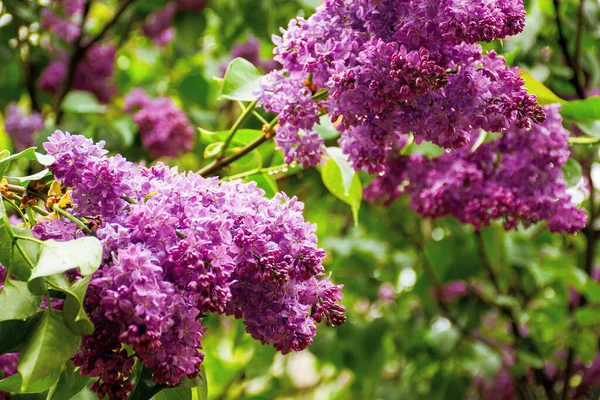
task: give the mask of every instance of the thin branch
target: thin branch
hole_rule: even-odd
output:
[[[111,20],[108,21],[100,33],[88,41],[83,44],[84,32],[84,27],[91,5],[91,0],[86,0],[80,28],[81,32],[79,36],[74,43],[74,50],[69,60],[67,72],[64,84],[62,86],[61,90],[56,98],[54,108],[57,115],[56,123],[59,124],[63,115],[63,111],[61,107],[63,100],[71,89],[77,68],[89,49],[95,44],[99,42],[125,11],[135,0],[126,0],[119,8]]]
[[[258,102],[258,99],[252,102],[244,109],[242,113],[235,122],[231,128],[219,154],[216,158],[224,158],[227,150],[233,139],[235,135],[243,123],[254,110]]]
[[[61,209],[58,205],[59,204],[54,204],[52,208],[56,213],[68,219],[72,222],[76,224],[79,228],[87,234],[94,237],[94,233],[80,220],[70,213],[65,210]]]
[[[206,176],[210,175],[214,173],[224,167],[236,161],[249,153],[267,141],[272,137],[272,133],[268,132],[262,135],[236,153],[226,157],[220,159],[216,159],[212,162],[201,169],[197,172],[199,175]]]
[[[502,294],[498,280],[492,268],[492,264],[487,252],[485,246],[481,233],[478,230],[475,235],[477,241],[481,259],[483,266],[486,270],[498,294]],[[535,381],[543,387],[549,400],[557,400],[558,398],[552,383],[542,368],[535,368],[534,373]],[[524,339],[520,332],[516,316],[511,308],[504,306],[498,306],[502,314],[509,319],[511,330],[515,340],[515,346]],[[533,341],[529,340],[525,342],[528,350],[543,360],[542,354],[536,344]]]
[[[558,43],[561,48],[566,62],[573,72],[573,76],[570,80],[576,91],[578,96],[581,98],[585,98],[585,92],[579,80],[579,71],[578,62],[570,55],[568,47],[568,43],[564,34],[562,21],[560,15],[560,5],[559,0],[553,0],[553,3],[555,11],[555,17],[558,33]]]

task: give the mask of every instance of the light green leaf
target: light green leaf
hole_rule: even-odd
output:
[[[105,105],[100,104],[96,97],[92,93],[84,91],[70,91],[66,96],[62,104],[63,111],[79,114],[101,114],[106,112],[107,108]]]
[[[584,100],[575,100],[563,104],[561,112],[563,117],[575,120],[596,120],[600,119],[600,95],[595,97],[591,97]]]
[[[320,117],[320,124],[315,124],[313,128],[316,132],[317,131],[324,140],[331,140],[336,138],[340,136],[340,132],[336,129],[333,123],[332,123],[329,115],[324,115]]]
[[[72,241],[64,242],[60,242],[53,240],[45,241],[42,247],[40,257],[31,274],[30,281],[36,278],[49,276],[62,273],[75,268],[79,268],[81,274],[85,276],[93,274],[97,270],[101,263],[102,259],[102,246],[99,240],[93,237],[84,237]]]
[[[26,388],[22,390],[22,374],[17,373],[1,381],[0,382],[0,390],[7,392],[23,394],[39,393],[44,392],[54,385],[58,380],[61,374],[60,369],[58,369],[32,383]]]
[[[516,353],[517,359],[523,362],[527,365],[539,369],[544,367],[544,360],[535,354],[534,354],[529,351],[522,349],[517,349]]]
[[[526,71],[520,69],[520,76],[524,79],[525,83],[524,87],[528,90],[529,93],[537,96],[538,103],[542,105],[558,103],[564,104],[566,101],[560,98],[541,82],[536,79],[530,74]]]
[[[596,307],[586,306],[579,309],[575,311],[575,319],[580,326],[585,327],[594,326],[600,324],[600,310]]]
[[[222,142],[216,142],[210,144],[206,147],[204,151],[204,155],[203,155],[205,159],[209,159],[214,157],[218,155],[221,151],[223,149],[224,143]]]
[[[42,313],[28,338],[20,352],[18,370],[23,377],[22,386],[22,390],[28,390],[38,380],[58,371],[59,373],[63,365],[76,351],[80,343],[81,337],[71,332],[64,323],[62,313],[54,310],[49,309],[47,312]]]
[[[337,147],[330,147],[326,149],[328,154],[337,164],[340,170],[342,178],[342,182],[344,190],[344,196],[348,196],[353,179],[356,173],[348,159],[347,155],[343,153],[341,149]]]
[[[267,197],[272,198],[275,194],[279,192],[279,187],[278,189],[277,183],[273,176],[266,173],[262,173],[260,174],[256,174],[251,176],[243,181],[248,182],[252,181],[256,182],[257,186],[265,191]]]
[[[39,310],[40,299],[31,293],[27,287],[27,283],[13,280],[7,280],[0,292],[0,321],[15,320],[24,320],[36,314]]]
[[[84,307],[84,299],[89,283],[91,279],[91,275],[89,275],[75,282],[69,287],[66,289],[63,288],[59,289],[67,294],[64,305],[63,314],[65,323],[72,332],[82,335],[91,335],[94,330],[94,326],[85,312]],[[64,277],[61,275],[55,275],[53,278],[59,279]]]
[[[262,132],[259,130],[245,129],[239,129],[232,140],[232,143],[235,144],[244,146],[252,142],[262,135]],[[199,130],[202,140],[209,143],[224,142],[227,138],[229,134],[229,131],[221,131],[213,132],[198,128],[198,132]]]
[[[329,158],[323,167],[321,173],[323,182],[329,191],[335,196],[347,204],[351,207],[355,224],[358,224],[358,212],[360,208],[362,200],[362,186],[359,178],[357,174],[354,175],[348,193],[344,188],[342,172],[337,162],[333,158]]]
[[[10,177],[8,178],[13,179],[19,181],[21,184],[26,185],[30,182],[36,180],[40,180],[46,177],[51,175],[51,172],[47,169],[45,169],[39,172],[28,176],[22,177]]]
[[[582,168],[580,164],[574,158],[569,158],[565,164],[561,167],[567,186],[571,187],[576,185],[580,181],[582,174]]]
[[[256,92],[261,89],[259,81],[262,76],[258,69],[250,62],[242,58],[236,58],[228,65],[221,91],[220,98],[224,99],[246,101],[252,101],[257,99]]]
[[[586,284],[584,293],[586,298],[590,301],[596,303],[600,303],[600,283],[597,282],[591,279],[589,279]]]

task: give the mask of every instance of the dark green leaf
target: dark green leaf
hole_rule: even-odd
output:
[[[32,326],[32,320],[25,321],[19,320],[8,321],[0,322],[0,354],[4,354],[12,352],[17,352],[18,348],[26,339]]]
[[[85,388],[85,387],[90,380],[90,376],[81,376],[80,371],[75,371],[75,367],[71,361],[69,361],[63,370],[55,390],[49,393],[47,400],[56,400],[71,399]]]
[[[18,370],[23,375],[22,390],[26,390],[30,387],[38,380],[58,371],[59,373],[63,365],[76,351],[80,343],[81,337],[71,332],[64,323],[62,312],[49,309],[45,312],[41,314],[30,335],[24,344],[20,353]]]
[[[164,389],[159,392],[154,396],[153,400],[192,400],[192,389],[188,388],[178,387],[176,388]]]
[[[64,321],[68,328],[74,333],[82,335],[90,335],[94,332],[94,327],[84,310],[84,298],[91,278],[91,274],[77,281],[70,286],[69,290],[63,290],[67,295],[64,305]],[[62,277],[62,275],[58,275],[57,277]]]
[[[242,58],[236,58],[228,65],[221,91],[220,98],[232,100],[249,101],[254,101],[257,97],[256,93],[260,88],[259,81],[262,75],[256,67],[250,62]]]

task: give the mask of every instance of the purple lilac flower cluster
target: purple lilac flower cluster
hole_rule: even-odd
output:
[[[472,224],[478,229],[489,224],[492,219],[503,219],[506,229],[515,228],[521,221],[525,226],[545,220],[551,231],[574,233],[583,228],[586,222],[585,211],[572,202],[567,192],[562,167],[570,156],[568,145],[568,133],[562,125],[562,119],[559,113],[560,106],[546,106],[546,121],[528,130],[515,124],[507,130],[501,138],[483,144],[473,151],[470,147],[461,148],[432,159],[419,155],[389,157],[385,165],[384,173],[374,179],[365,192],[365,198],[375,202],[389,203],[405,193],[410,197],[412,208],[424,217],[436,218],[451,215],[463,222]]]
[[[281,193],[269,200],[255,184],[245,184],[240,181],[220,182],[215,178],[207,179],[193,173],[181,173],[162,164],[149,168],[135,166],[120,157],[107,157],[102,142],[95,144],[85,137],[56,131],[43,147],[57,159],[50,169],[63,187],[71,187],[74,206],[70,210],[74,215],[95,219],[94,233],[103,243],[105,261],[91,280],[85,306],[95,326],[95,333],[84,338],[74,360],[83,373],[99,378],[92,389],[111,398],[125,398],[132,388],[129,378],[135,356],[152,370],[155,382],[176,385],[181,378],[195,376],[203,359],[201,340],[204,333],[200,316],[211,313],[232,315],[243,320],[248,333],[265,344],[270,344],[283,353],[302,350],[311,343],[318,323],[324,321],[329,325],[339,325],[345,321],[345,309],[341,304],[341,287],[322,277],[324,251],[318,248],[314,225],[307,223],[302,216],[303,204]],[[37,224],[33,230],[38,238],[64,240],[81,234],[69,220],[51,219]],[[133,349],[135,355],[128,355],[124,345]]]
[[[417,141],[427,140],[448,148],[460,148],[468,143],[474,131],[482,129],[492,132],[502,131],[512,123],[526,129],[544,120],[544,114],[535,97],[527,93],[516,69],[510,68],[502,57],[493,52],[484,54],[477,41],[489,41],[518,33],[523,29],[525,18],[524,8],[521,0],[486,1],[436,0],[425,2],[414,0],[324,0],[311,17],[293,19],[281,37],[275,36],[275,60],[283,65],[285,73],[273,72],[263,81],[260,104],[269,110],[282,113],[282,134],[275,138],[288,157],[312,165],[321,158],[313,153],[322,151],[320,142],[312,128],[320,111],[327,108],[333,122],[342,119],[338,128],[342,133],[340,144],[356,168],[378,173],[382,171],[386,155],[409,133],[413,133]],[[311,98],[320,89],[328,91],[328,98],[321,100]]]
[[[35,145],[35,133],[44,127],[44,121],[42,115],[39,113],[34,111],[28,117],[25,112],[25,111],[15,104],[9,104],[6,110],[6,114],[4,122],[5,130],[11,139],[11,140],[16,151],[21,151]]]
[[[254,36],[249,36],[247,40],[234,46],[231,52],[231,60],[238,58],[243,58],[249,61],[253,64],[260,70],[265,73],[267,73],[280,68],[282,66],[274,60],[269,60],[261,58],[260,51],[261,53],[261,44],[259,39]],[[220,67],[222,76],[224,77],[228,64],[225,64]]]
[[[153,158],[168,157],[174,157],[190,151],[193,147],[194,135],[194,129],[184,112],[176,106],[172,99],[168,97],[151,98],[142,89],[134,89],[125,97],[125,110],[134,114],[134,121],[139,126],[142,144]]]
[[[85,0],[52,0],[50,6],[42,9],[41,18],[41,24],[42,28],[46,29],[55,34],[57,38],[64,40],[68,44],[73,43],[81,34],[81,17],[82,19],[85,4]]]
[[[92,46],[86,53],[83,59],[79,64],[73,77],[72,88],[76,90],[88,91],[94,94],[101,103],[108,103],[116,91],[113,81],[114,69],[116,53],[116,48],[110,45],[101,45],[97,44]],[[43,71],[38,83],[40,88],[48,93],[55,94],[60,90],[66,78],[69,61],[68,53],[63,53]]]
[[[206,0],[176,0],[169,3],[164,7],[148,16],[146,22],[143,26],[143,30],[144,34],[152,39],[157,46],[167,46],[175,37],[176,32],[173,26],[175,16],[178,12],[201,11],[206,7]]]

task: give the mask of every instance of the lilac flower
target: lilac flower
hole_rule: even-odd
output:
[[[70,44],[74,42],[76,38],[81,35],[80,21],[84,10],[84,0],[52,0],[51,5],[42,9],[41,20],[41,26],[55,34],[59,39],[63,39],[66,43]]]
[[[235,45],[231,52],[231,60],[238,58],[243,58],[249,61],[253,64],[260,70],[263,72],[270,72],[276,69],[279,69],[280,65],[275,61],[262,59],[260,54],[261,46],[260,40],[254,36],[250,36],[245,42]],[[222,76],[224,77],[228,64],[225,64],[220,67]]]
[[[139,127],[143,146],[147,149],[153,158],[168,157],[174,157],[190,151],[193,145],[194,135],[194,130],[184,112],[176,106],[172,99],[167,97],[151,98],[139,89],[134,89],[125,99],[125,108],[127,112],[134,112],[134,121]]]
[[[450,303],[455,301],[463,297],[467,294],[469,289],[467,283],[459,280],[446,283],[442,286],[439,292],[437,291],[434,292],[434,296],[446,303]]]
[[[144,34],[152,39],[157,46],[166,46],[174,40],[176,32],[173,26],[175,15],[179,12],[198,12],[203,10],[206,5],[206,0],[176,0],[169,3],[162,8],[148,16],[143,27]]]
[[[95,144],[84,137],[56,132],[44,146],[57,160],[50,168],[63,187],[70,187],[73,205],[69,212],[96,222],[92,228],[103,244],[105,260],[91,280],[85,306],[95,327],[94,333],[84,338],[74,361],[84,374],[100,378],[91,389],[111,398],[126,398],[132,388],[129,379],[134,358],[123,349],[123,345],[131,346],[138,360],[153,371],[153,380],[174,386],[184,377],[195,377],[203,359],[201,340],[204,333],[199,316],[207,313],[228,314],[244,320],[248,333],[261,342],[271,344],[283,353],[302,350],[311,343],[318,323],[324,321],[329,325],[339,325],[345,321],[345,309],[341,304],[341,287],[322,277],[324,252],[316,246],[315,226],[303,221],[303,204],[280,193],[270,200],[253,184],[245,184],[239,181],[219,182],[217,178],[207,179],[193,173],[184,174],[160,164],[150,168],[136,167],[119,157],[107,157],[102,142]],[[81,233],[69,223],[56,218],[38,223],[33,232],[39,237],[66,240]],[[139,93],[134,94],[128,107],[144,106],[150,100]],[[130,198],[129,203],[120,198],[124,194]]]
[[[388,204],[402,194],[410,195],[412,208],[425,217],[439,218],[450,214],[464,223],[472,224],[478,229],[489,224],[493,219],[503,219],[506,229],[515,228],[521,221],[525,226],[545,220],[552,232],[576,232],[585,226],[586,218],[585,211],[573,203],[566,191],[566,186],[561,168],[570,156],[567,140],[569,133],[563,128],[558,106],[546,106],[547,120],[542,124],[533,126],[531,130],[520,128],[517,123],[509,128],[500,139],[483,144],[473,151],[469,148],[458,149],[434,159],[428,159],[420,155],[406,156],[389,156],[384,173],[375,179],[365,191],[365,197],[369,200]]]
[[[44,127],[44,121],[40,113],[34,111],[28,117],[22,108],[13,103],[8,106],[6,110],[6,115],[4,123],[6,132],[12,140],[15,150],[20,151],[35,145],[35,133]]]
[[[173,26],[172,28],[174,17],[177,11],[177,5],[174,3],[169,3],[163,8],[149,15],[143,27],[144,34],[152,39],[156,45],[164,46],[170,43],[175,38],[175,30]]]
[[[339,120],[340,144],[356,168],[379,174],[382,170],[381,164],[389,150],[400,148],[407,134],[412,133],[417,142],[430,141],[447,148],[457,148],[467,145],[475,131],[482,129],[492,132],[502,131],[512,124],[525,128],[543,121],[544,115],[535,98],[527,93],[517,70],[508,67],[503,58],[492,52],[485,54],[476,41],[489,41],[518,33],[523,29],[525,13],[522,2],[517,0],[465,2],[461,0],[424,2],[413,0],[325,0],[311,17],[293,19],[281,37],[274,36],[275,60],[283,65],[285,72],[273,72],[263,80],[260,102],[267,110],[284,113],[285,138],[301,142],[302,135],[290,136],[292,129],[310,130],[317,121],[313,116],[313,110],[327,110],[333,122]],[[294,144],[287,143],[285,147],[280,145],[288,158],[294,158]],[[321,88],[330,94],[316,101],[309,98]],[[303,156],[313,164],[320,160],[316,146],[313,157]],[[298,119],[286,117],[300,114]]]
[[[114,68],[116,53],[116,48],[108,45],[93,45],[87,52],[82,61],[77,68],[73,79],[72,88],[76,90],[88,91],[94,94],[101,103],[108,103],[113,95],[116,93],[116,89],[112,81],[114,73]],[[48,66],[43,72],[38,83],[40,88],[45,91],[52,94],[56,94],[64,83],[67,73],[68,57],[66,53],[62,53],[59,57]]]

